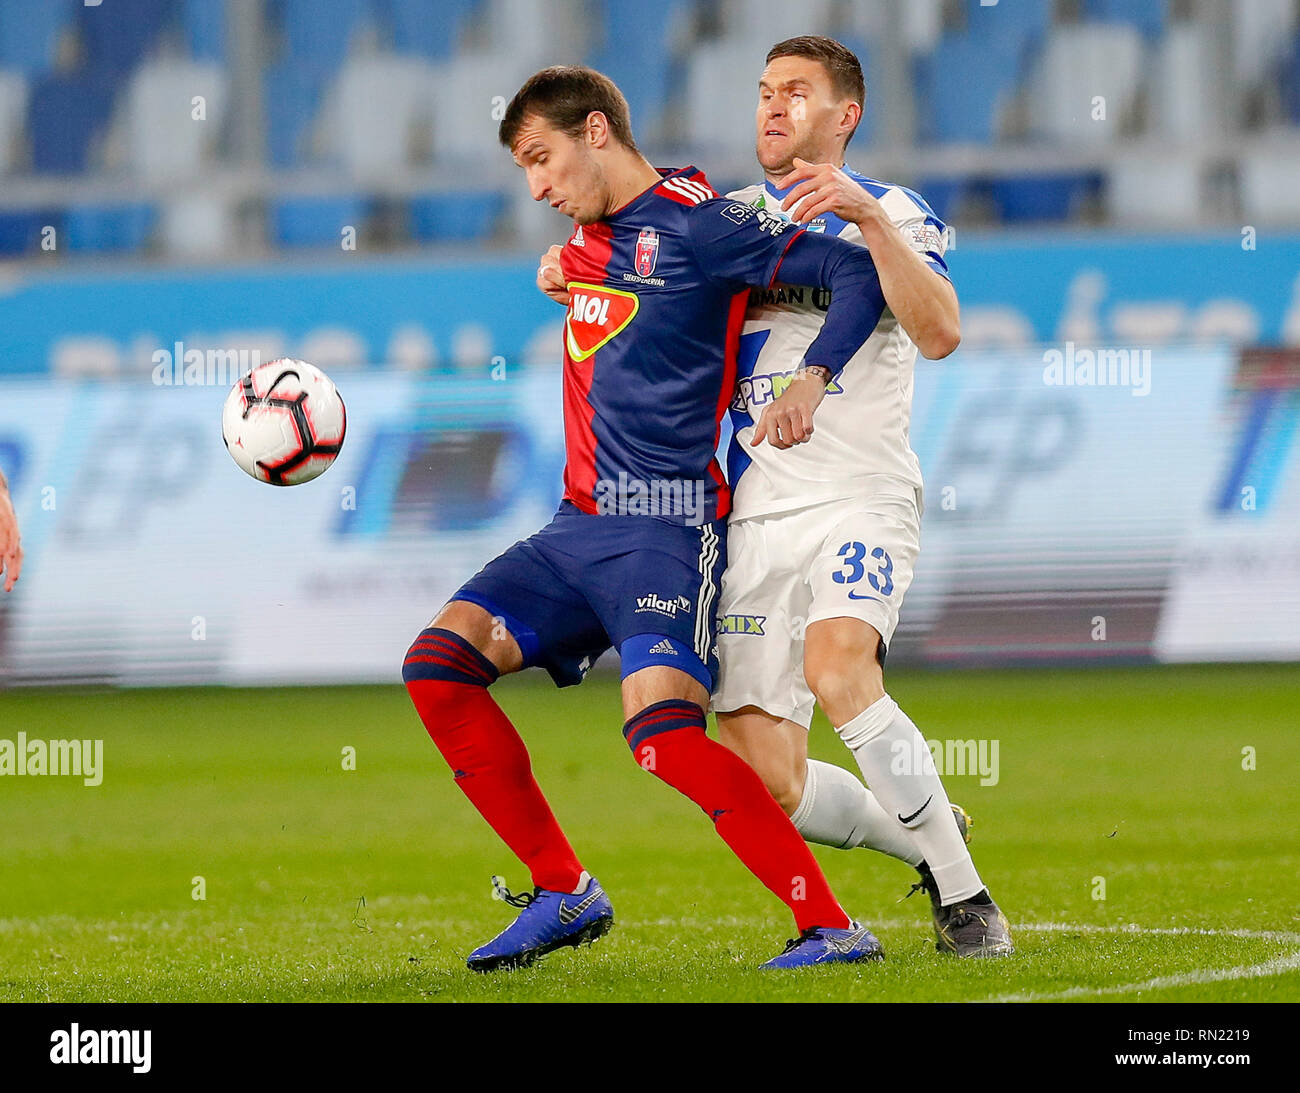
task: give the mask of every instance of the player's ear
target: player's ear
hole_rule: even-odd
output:
[[[843,113],[841,124],[847,140],[853,134],[861,119],[863,112],[863,105],[851,100],[846,106]]]
[[[591,148],[604,148],[609,138],[609,127],[608,120],[602,111],[592,111],[587,115],[585,135],[587,145]]]

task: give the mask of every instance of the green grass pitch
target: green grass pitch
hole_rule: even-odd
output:
[[[999,961],[958,961],[935,953],[924,896],[899,903],[913,876],[905,865],[865,851],[816,851],[848,911],[875,927],[889,954],[884,964],[776,974],[755,971],[793,931],[786,910],[734,860],[695,807],[634,765],[621,738],[616,682],[604,677],[558,692],[538,673],[502,682],[495,692],[528,741],[541,782],[585,863],[611,893],[618,918],[614,932],[593,947],[559,952],[527,971],[479,976],[464,969],[464,954],[506,924],[511,909],[489,898],[489,874],[500,873],[518,891],[527,875],[461,796],[399,687],[239,690],[206,689],[81,693],[15,692],[0,695],[0,737],[104,739],[104,782],[95,788],[69,777],[0,777],[0,1000],[929,1000],[1032,999],[1300,1000],[1300,797],[1297,793],[1300,666],[891,673],[891,691],[928,737],[999,740],[999,782],[981,786],[979,776],[948,777],[949,793],[973,813],[975,860],[1013,925],[1018,954]],[[832,761],[851,761],[822,719],[813,727],[812,752]],[[355,748],[355,770],[344,770],[344,748]],[[1243,769],[1244,748],[1254,748],[1254,770]]]

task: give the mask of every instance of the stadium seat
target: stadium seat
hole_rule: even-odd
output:
[[[0,69],[0,177],[12,171],[21,160],[28,95],[27,81],[21,72]]]
[[[437,97],[432,66],[422,58],[375,55],[348,60],[331,92],[320,127],[328,154],[343,165],[358,181],[382,181],[413,163],[418,131],[426,132],[436,108]]]
[[[951,223],[951,218],[956,214],[965,198],[970,185],[969,180],[962,178],[932,178],[921,180],[914,189],[926,202],[938,218],[946,223]]]
[[[107,126],[113,105],[114,85],[109,81],[97,76],[49,76],[38,81],[32,89],[28,109],[28,130],[31,142],[33,169],[39,173],[81,173],[90,167],[94,142]]]
[[[1282,59],[1280,84],[1283,102],[1283,108],[1286,118],[1293,124],[1300,125],[1300,30],[1294,34],[1290,47]]]
[[[722,20],[725,39],[737,43],[744,43],[755,50],[760,65],[768,49],[777,42],[800,35],[830,33],[835,0],[802,0],[798,3],[791,3],[787,0],[721,0]]]
[[[755,140],[754,128],[757,77],[761,71],[763,58],[757,55],[751,43],[720,40],[699,45],[687,61],[686,96],[680,104],[682,130],[691,147],[708,149],[719,154],[753,152]]]
[[[1077,215],[1085,199],[1101,185],[1099,177],[1090,173],[1065,173],[1059,174],[1022,176],[996,179],[991,182],[990,193],[1000,220],[1004,223],[1021,223],[1063,221]]]
[[[380,12],[391,28],[393,48],[399,53],[419,55],[432,60],[441,60],[455,53],[458,41],[469,16],[478,0],[442,0],[431,7],[428,0],[380,0]]]
[[[156,216],[154,208],[149,203],[137,203],[105,205],[75,205],[66,210],[61,237],[69,250],[75,252],[115,252],[140,250],[148,241]]]
[[[1300,176],[1300,143],[1293,132],[1262,134],[1259,146],[1242,154],[1237,162],[1241,207],[1246,224],[1300,225],[1300,187],[1296,184]]]
[[[1168,0],[1083,0],[1083,14],[1090,20],[1109,22],[1128,22],[1149,39],[1156,39],[1164,32],[1168,13]]]
[[[939,143],[989,142],[997,139],[1000,113],[1015,92],[1019,76],[1019,39],[1013,36],[984,39],[969,34],[944,36],[931,54],[919,57],[914,70],[919,109],[918,134],[921,140]],[[971,87],[981,88],[981,94],[971,94]]]
[[[84,50],[86,70],[106,78],[121,77],[132,70],[145,56],[173,12],[171,0],[113,0],[109,3],[79,8],[77,24]]]
[[[1233,0],[1231,12],[1234,48],[1234,74],[1244,89],[1252,89],[1276,75],[1277,68],[1286,54],[1294,45],[1299,14],[1293,0]]]
[[[323,98],[323,89],[332,70],[306,63],[286,62],[268,67],[264,79],[264,98],[266,115],[267,159],[273,167],[286,167],[297,165],[310,159],[309,137]]]
[[[75,9],[75,0],[40,0],[39,4],[28,0],[0,0],[0,68],[14,69],[32,77],[44,76],[54,68],[60,38],[70,25]]]
[[[226,0],[183,0],[181,18],[185,41],[190,55],[195,60],[223,63],[226,58]]]
[[[278,9],[289,59],[319,67],[337,67],[343,64],[352,38],[363,22],[373,16],[372,0],[279,0]]]
[[[497,97],[507,101],[522,83],[535,69],[535,61],[527,57],[486,54],[463,54],[434,67],[433,78],[439,90],[437,108],[431,121],[432,131],[429,138],[435,161],[441,164],[476,164],[499,159],[505,155],[497,140],[497,123],[492,116],[492,106]]]
[[[155,181],[176,181],[194,177],[216,146],[224,123],[226,94],[226,73],[215,63],[173,59],[144,62],[132,77],[125,104],[129,163],[136,173]],[[192,101],[198,95],[205,100],[205,120],[194,120]]]
[[[579,62],[587,52],[589,31],[592,23],[583,0],[548,0],[544,5],[532,0],[483,0],[482,23],[488,35],[488,51],[499,57],[508,57],[527,65],[532,71],[546,64]]]
[[[1203,168],[1198,158],[1146,151],[1116,156],[1108,169],[1106,205],[1109,216],[1119,224],[1158,227],[1181,223],[1194,223],[1204,215]]]
[[[475,190],[460,193],[429,195],[412,199],[409,206],[410,228],[413,239],[423,243],[474,241],[491,237],[497,221],[508,203],[503,193]]]
[[[311,196],[283,198],[273,202],[269,211],[270,233],[273,243],[287,247],[327,247],[340,248],[343,239],[342,232],[347,225],[355,228],[359,236],[371,214],[371,201],[359,195],[321,197]]]
[[[41,232],[45,225],[56,223],[52,215],[46,212],[22,210],[23,211],[0,211],[0,254],[9,257],[38,252]]]
[[[1208,28],[1202,24],[1185,22],[1172,25],[1157,44],[1155,60],[1150,70],[1148,131],[1163,141],[1191,143],[1222,131],[1225,122],[1226,84],[1232,77],[1218,65]]]
[[[665,0],[654,7],[639,0],[608,0],[602,9],[604,18],[602,42],[588,58],[588,63],[614,80],[628,100],[635,132],[644,136],[653,132],[658,124],[668,101],[678,64],[671,51],[673,28],[688,9],[686,0]],[[627,43],[636,43],[636,48],[629,48]]]
[[[1141,35],[1131,25],[1116,23],[1059,26],[1051,31],[1029,84],[1029,120],[1033,136],[1061,142],[1107,142],[1118,137],[1132,112],[1140,84],[1144,50]],[[1093,119],[1094,100],[1098,98],[1104,100],[1105,119]]]
[[[1014,57],[1018,68],[1023,61],[1028,48],[1041,46],[1051,25],[1052,9],[1051,0],[1014,0],[1014,2],[972,7],[967,14],[967,29],[971,38],[1006,55]]]
[[[162,205],[158,236],[162,247],[170,256],[185,258],[209,258],[222,256],[231,251],[236,238],[235,211],[230,201],[219,196],[196,192],[170,198]]]

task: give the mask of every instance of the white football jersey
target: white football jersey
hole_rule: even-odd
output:
[[[733,493],[733,520],[757,517],[821,502],[877,494],[919,498],[922,481],[919,463],[909,444],[909,431],[916,346],[887,306],[873,334],[832,383],[815,414],[812,440],[783,451],[765,443],[750,447],[754,425],[767,405],[784,391],[821,328],[830,297],[829,290],[777,283],[767,289],[752,289],[740,342],[736,391],[730,408],[733,433],[727,468]],[[880,201],[889,217],[930,267],[946,277],[946,227],[918,195],[900,186],[874,181],[845,168],[847,174]],[[769,182],[732,192],[728,196],[786,218],[779,205],[784,195]],[[862,245],[863,238],[859,227],[827,212],[807,226]]]

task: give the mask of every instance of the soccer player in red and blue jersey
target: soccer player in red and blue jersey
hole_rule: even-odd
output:
[[[564,331],[564,409],[567,452],[563,502],[551,523],[489,563],[453,596],[411,646],[402,673],[418,712],[466,796],[532,874],[533,893],[504,898],[523,909],[513,924],[468,957],[476,971],[522,966],[562,946],[594,941],[614,923],[611,902],[575,854],[533,776],[525,744],[487,690],[500,674],[543,666],[559,686],[580,683],[590,664],[612,646],[621,654],[624,734],[637,762],[699,805],[736,856],[793,911],[800,936],[765,968],[877,959],[880,943],[842,910],[801,837],[750,766],[706,735],[705,712],[717,672],[716,609],[731,498],[715,456],[720,426],[734,387],[738,340],[750,286],[769,286],[775,279],[833,290],[823,329],[806,353],[806,363],[838,371],[869,337],[885,307],[873,261],[865,250],[718,196],[698,169],[657,170],[636,150],[624,98],[609,79],[585,67],[559,66],[537,72],[516,94],[502,119],[499,136],[527,177],[531,195],[568,215],[577,225],[560,258],[570,298]],[[782,413],[809,422],[825,385],[813,376],[793,382],[782,398]]]

